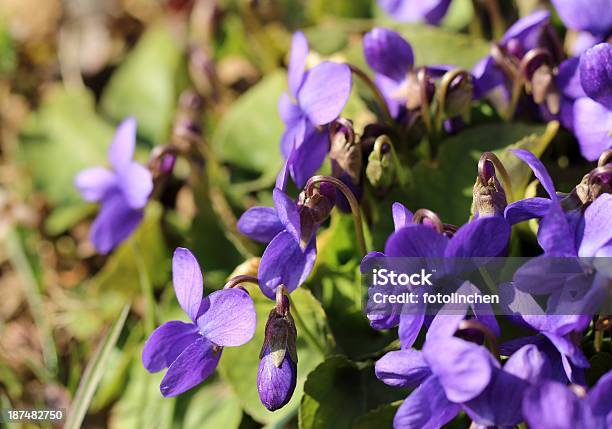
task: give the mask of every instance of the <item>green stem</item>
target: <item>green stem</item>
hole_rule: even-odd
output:
[[[482,0],[486,9],[490,19],[493,32],[493,38],[496,40],[500,40],[504,35],[506,28],[505,22],[502,14],[497,0]]]
[[[359,248],[364,256],[367,252],[360,207],[358,202],[355,196],[348,186],[338,179],[330,176],[313,176],[306,182],[305,191],[307,197],[311,197],[315,185],[318,183],[329,183],[336,187],[345,197],[349,203],[353,217],[354,225]]]
[[[228,289],[240,286],[243,283],[252,283],[258,285],[259,281],[257,277],[246,275],[240,275],[233,277],[224,285],[224,289]]]
[[[358,77],[367,85],[374,96],[379,107],[385,119],[389,124],[393,125],[394,121],[389,110],[385,99],[383,95],[377,86],[370,78],[365,72],[356,66],[351,64],[347,64],[349,67],[352,73]]]

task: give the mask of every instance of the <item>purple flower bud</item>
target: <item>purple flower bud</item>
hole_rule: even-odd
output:
[[[177,156],[176,151],[172,146],[157,146],[152,151],[148,165],[153,175],[154,179],[171,174],[174,168]]]
[[[612,110],[612,45],[607,43],[601,43],[586,51],[580,58],[580,78],[581,84],[584,90],[589,97],[603,105],[609,110]]]
[[[295,344],[297,335],[296,326],[290,313],[288,297],[282,295],[282,302],[271,311],[265,328],[265,336],[260,356],[261,360],[259,367],[257,381],[258,390],[261,402],[268,410],[273,411],[281,408],[288,403],[292,396],[296,385],[297,367],[297,353]]]
[[[497,178],[494,165],[489,159],[495,156],[489,152],[485,152],[480,159],[477,178],[473,190],[472,214],[476,216],[503,216],[507,203],[506,195],[504,190]]]

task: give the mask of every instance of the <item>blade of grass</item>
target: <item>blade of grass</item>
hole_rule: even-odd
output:
[[[86,368],[76,393],[64,427],[66,429],[78,429],[81,427],[83,420],[104,372],[107,368],[112,349],[116,344],[120,335],[129,313],[130,305],[126,304],[123,309],[114,325],[100,344],[88,364]]]
[[[20,236],[17,229],[13,229],[7,234],[6,245],[6,250],[11,264],[19,276],[23,285],[26,298],[31,313],[38,332],[42,348],[43,357],[48,374],[44,374],[47,382],[49,378],[54,378],[57,373],[58,359],[51,326],[47,317],[40,291],[40,287],[33,269],[27,256]]]
[[[12,409],[13,407],[11,402],[9,398],[6,394],[2,393],[0,395],[0,408],[5,409]],[[12,429],[20,429],[24,428],[21,422],[16,422],[12,423],[7,423],[7,428]]]
[[[134,257],[138,273],[139,280],[142,292],[145,302],[144,324],[147,337],[155,328],[155,301],[153,289],[147,268],[139,246],[135,239],[132,239],[131,243]]]

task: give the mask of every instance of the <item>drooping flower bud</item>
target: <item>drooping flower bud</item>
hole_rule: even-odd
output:
[[[451,118],[460,115],[467,122],[469,122],[474,88],[471,75],[465,71],[459,70],[451,70],[442,77],[440,96],[445,98],[440,101],[444,108],[444,117]]]
[[[201,136],[202,132],[201,121],[202,113],[204,106],[204,102],[202,98],[192,90],[187,89],[183,92],[180,97],[177,110],[174,121],[171,142],[181,153],[188,153],[201,142]]]
[[[412,111],[420,109],[423,104],[429,105],[433,97],[435,90],[435,85],[433,80],[425,67],[417,69],[410,69],[401,85],[391,94],[392,98],[399,100],[405,100],[405,106],[407,110]]]
[[[362,157],[362,149],[360,144],[356,143],[355,135],[351,121],[343,118],[339,118],[330,125],[330,141],[331,143],[329,155],[332,161],[333,177],[339,177],[344,172],[348,175],[354,184],[359,184],[361,179]]]
[[[478,173],[476,182],[473,188],[473,199],[471,211],[473,216],[502,216],[507,205],[506,193],[497,178],[495,169],[494,162],[501,164],[495,155],[489,152],[484,152],[481,157],[478,166]]]
[[[612,150],[608,150],[603,152],[599,159],[598,166],[589,173],[584,176],[581,181],[562,202],[564,208],[568,208],[585,207],[591,203],[601,195],[608,193],[612,193]]]
[[[304,246],[309,242],[312,235],[321,223],[325,221],[329,216],[333,208],[337,193],[333,185],[326,183],[321,183],[318,188],[313,189],[312,195],[307,196],[305,192],[300,193],[298,204],[299,206],[301,234],[301,241]]]
[[[388,142],[388,137],[384,136],[380,136],[376,141],[373,149],[368,158],[368,163],[366,169],[366,175],[371,184],[377,188],[387,188],[391,186],[395,177],[395,166],[393,162],[393,155],[391,146]]]
[[[208,99],[217,100],[219,89],[219,85],[216,67],[210,54],[204,48],[196,47],[191,48],[189,66],[189,74],[199,94]]]
[[[264,341],[260,355],[260,362],[257,379],[257,386],[261,402],[270,411],[278,410],[288,403],[292,396],[296,385],[297,369],[297,357],[296,342],[297,332],[294,321],[290,313],[290,305],[287,296],[283,293],[284,287],[280,285],[277,291],[277,305],[270,313],[266,324]]]
[[[552,114],[558,114],[560,110],[561,100],[560,93],[555,84],[555,78],[551,54],[547,51],[542,49],[531,49],[523,58],[521,62],[521,69],[526,80],[526,91],[532,95],[533,99],[536,104],[544,104]]]
[[[174,168],[177,156],[176,149],[171,146],[156,146],[152,151],[148,164],[149,169],[152,173],[154,180],[171,174]]]

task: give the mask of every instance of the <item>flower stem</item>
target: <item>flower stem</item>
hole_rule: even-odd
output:
[[[493,32],[493,38],[497,40],[501,39],[504,35],[506,27],[504,19],[501,13],[499,5],[497,0],[481,0],[488,14],[490,19]]]
[[[599,159],[598,162],[598,167],[603,167],[607,165],[608,163],[612,163],[612,149],[608,149],[601,154]]]
[[[233,277],[224,285],[223,289],[228,289],[238,287],[243,283],[248,283],[259,284],[259,280],[256,277],[248,275],[238,275],[234,277]]]
[[[419,85],[421,105],[420,108],[422,118],[428,134],[431,136],[432,134],[432,123],[430,107],[429,99],[428,94],[428,85],[430,80],[427,71],[426,67],[421,67],[417,72],[417,81]]]
[[[347,185],[338,179],[330,176],[319,176],[312,176],[307,182],[305,188],[306,197],[311,197],[315,186],[318,183],[328,183],[332,185],[343,194],[349,203],[353,217],[357,239],[360,251],[364,256],[367,252],[364,234],[361,213],[359,204],[354,194]]]
[[[428,209],[421,208],[414,212],[412,220],[413,223],[418,224],[422,223],[423,220],[427,219],[436,230],[438,233],[442,234],[444,231],[444,225],[438,215],[434,212]]]
[[[604,331],[608,329],[612,326],[612,320],[610,316],[603,315],[599,315],[596,324],[595,322],[594,339],[594,347],[596,352],[600,352],[602,348],[603,339],[604,335]]]
[[[346,63],[353,74],[358,77],[368,86],[370,90],[373,94],[386,120],[389,124],[393,124],[394,122],[384,97],[377,86],[370,78],[365,72],[358,67],[354,65]]]

